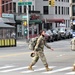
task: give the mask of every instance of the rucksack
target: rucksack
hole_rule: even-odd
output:
[[[32,38],[29,42],[28,46],[30,50],[34,50],[35,46],[37,42],[38,37],[34,38]]]

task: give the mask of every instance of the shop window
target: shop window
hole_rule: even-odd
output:
[[[48,6],[43,6],[43,14],[49,14],[49,11]]]

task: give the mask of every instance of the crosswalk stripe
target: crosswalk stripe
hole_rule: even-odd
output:
[[[13,67],[15,66],[2,66],[4,67],[0,67],[0,69],[4,69]]]
[[[40,69],[36,69],[33,71],[27,70],[29,71],[23,71],[20,73],[28,73],[40,71],[45,70],[45,68],[38,68]],[[48,66],[51,68],[57,67],[55,66]]]
[[[20,70],[28,68],[28,66],[24,67],[16,68],[13,69],[5,70],[0,71],[1,72],[6,72],[4,73],[8,72]],[[34,67],[35,67],[35,66],[34,65]]]
[[[1,72],[9,72],[19,70],[27,68],[28,67],[22,67],[18,68],[12,69],[0,71]]]
[[[75,72],[70,72],[65,74],[68,74],[71,75],[69,74],[74,75],[75,73]]]
[[[42,72],[45,73],[49,73],[49,74],[58,72],[67,70],[73,68],[71,67],[65,67],[67,68],[63,68],[51,71],[47,72]]]

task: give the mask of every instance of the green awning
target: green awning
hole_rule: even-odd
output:
[[[31,20],[30,19],[29,24],[37,24],[42,23],[42,20]]]

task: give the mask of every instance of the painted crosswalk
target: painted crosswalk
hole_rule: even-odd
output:
[[[72,67],[70,66],[65,66],[67,67],[61,66],[63,67],[59,66],[49,66],[49,67],[54,69],[51,71],[47,71],[49,72],[45,71],[45,68],[40,66],[41,67],[37,66],[32,67],[34,68],[34,71],[28,70],[28,66],[21,66],[7,65],[2,65],[4,66],[0,66],[0,73],[7,73],[12,72],[16,72],[16,71],[22,74],[26,74],[30,73],[28,74],[32,73],[36,73],[37,72],[43,74],[52,74],[62,72],[66,74],[64,75],[75,75],[75,72],[72,71]]]

